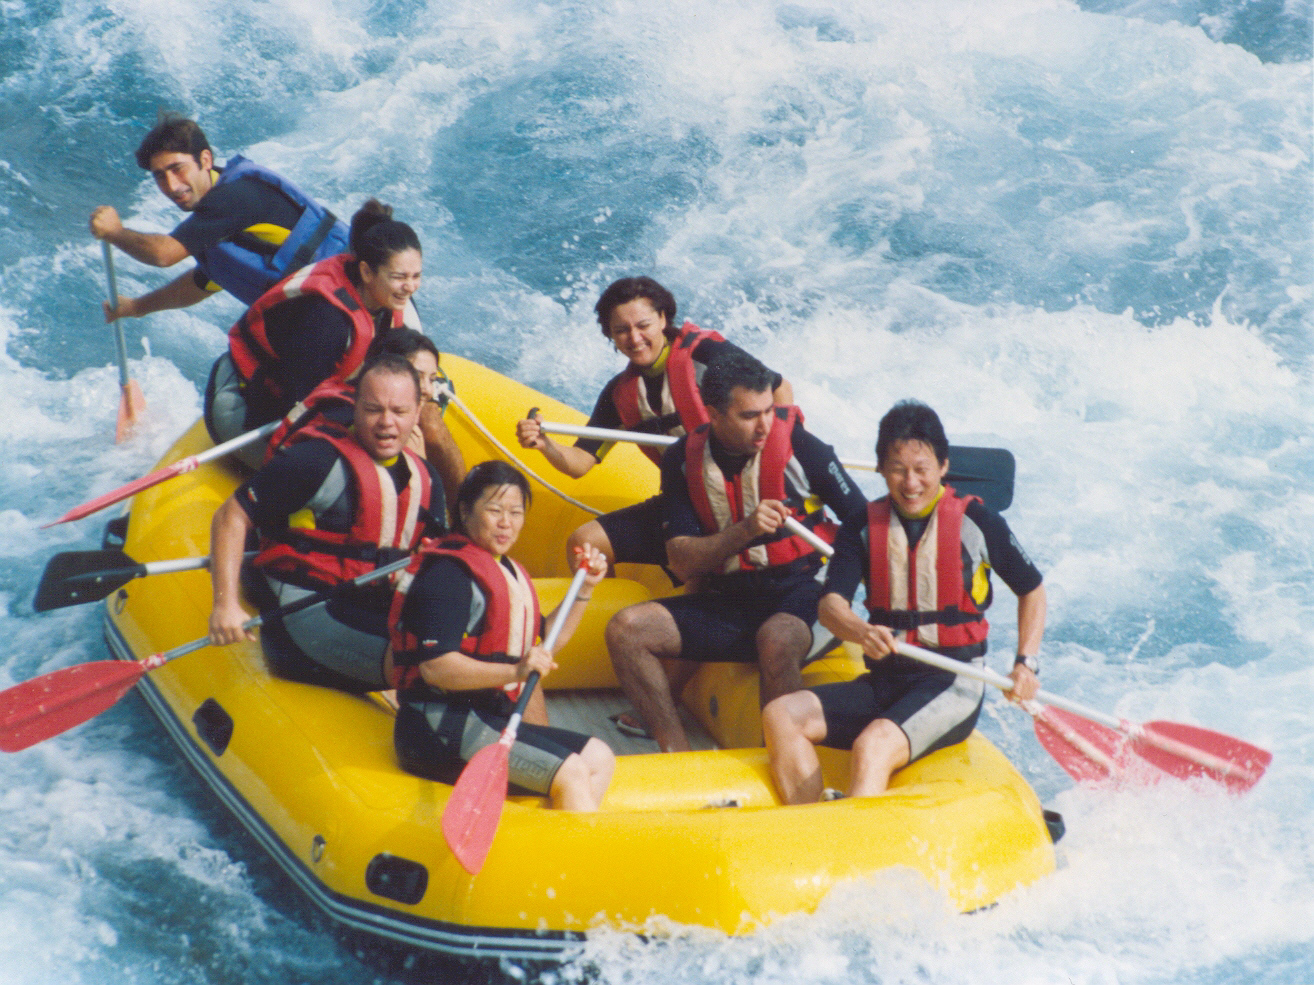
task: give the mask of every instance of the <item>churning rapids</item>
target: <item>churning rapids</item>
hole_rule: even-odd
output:
[[[1309,742],[1314,666],[1301,626],[1314,622],[1314,392],[1310,0],[1027,0],[608,2],[365,0],[0,0],[0,457],[0,686],[105,654],[95,607],[32,615],[32,589],[52,552],[98,546],[99,522],[38,530],[70,506],[142,473],[196,415],[206,372],[239,308],[227,298],[128,324],[132,370],[151,406],[142,434],[123,447],[112,444],[118,390],[111,334],[100,321],[101,259],[85,225],[93,205],[111,203],[134,225],[167,231],[179,217],[130,157],[161,106],[196,116],[222,159],[238,151],[288,174],[344,216],[376,194],[421,232],[427,274],[416,304],[438,343],[585,408],[618,363],[590,320],[598,290],[619,274],[649,272],[674,289],[684,313],[788,372],[812,428],[850,457],[868,454],[878,417],[897,397],[918,396],[939,409],[953,438],[1009,446],[1020,462],[1011,522],[1046,574],[1052,608],[1044,651],[1047,688],[1130,718],[1191,721],[1254,741],[1276,754],[1266,779],[1244,799],[1178,786],[1118,794],[1074,788],[1013,709],[989,700],[981,726],[1068,821],[1056,874],[969,918],[899,874],[834,894],[818,911],[737,940],[675,927],[646,941],[602,932],[577,964],[528,974],[536,981],[724,985],[880,982],[1289,983],[1314,981],[1314,743]],[[0,761],[0,981],[29,985],[413,982],[454,979],[457,969],[336,935],[203,788],[135,698],[66,735]],[[136,294],[173,276],[120,259],[121,289]],[[996,667],[1012,649],[1011,604],[994,609]]]

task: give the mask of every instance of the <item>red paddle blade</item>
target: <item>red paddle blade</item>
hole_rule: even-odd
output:
[[[1248,791],[1263,775],[1272,759],[1272,753],[1242,740],[1200,727],[1164,721],[1156,721],[1143,725],[1131,744],[1137,755],[1170,775],[1184,779],[1202,777],[1221,783],[1236,794]]]
[[[161,468],[74,508],[60,518],[42,525],[42,529],[63,523],[78,520],[128,498],[145,489],[196,467],[193,459],[185,459]]]
[[[144,396],[136,381],[130,380],[121,389],[121,396],[116,427],[116,443],[121,443],[128,438],[141,417],[146,413],[146,405]]]
[[[476,875],[482,868],[497,830],[507,793],[509,747],[500,741],[482,749],[470,759],[458,779],[443,814],[441,826],[444,837],[452,853],[469,874]]]
[[[1117,730],[1047,705],[1033,717],[1037,738],[1064,770],[1078,782],[1101,784],[1117,782],[1125,778],[1128,764],[1127,739]]]
[[[142,663],[107,660],[73,666],[40,676],[0,692],[0,751],[15,752],[59,734],[94,717],[118,701],[147,671]]]

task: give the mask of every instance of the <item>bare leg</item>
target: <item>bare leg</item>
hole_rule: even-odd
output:
[[[597,520],[590,520],[574,530],[569,536],[566,547],[568,562],[574,557],[576,548],[589,544],[599,550],[606,558],[608,566],[608,576],[614,576],[615,557],[613,547],[605,530]]]
[[[572,754],[565,759],[553,779],[549,793],[550,803],[554,809],[583,812],[598,811],[612,777],[615,764],[614,754],[606,744],[595,738],[591,738],[579,754]]]
[[[865,728],[855,741],[852,748],[850,797],[876,796],[886,790],[891,774],[909,762],[910,750],[908,738],[898,725],[887,719],[877,719]]]
[[[765,621],[757,631],[756,642],[761,679],[760,702],[763,707],[774,699],[802,689],[801,663],[812,643],[811,630],[800,618],[787,613],[778,613]]]
[[[607,643],[612,662],[623,690],[636,709],[652,737],[663,751],[688,751],[690,747],[671,693],[671,683],[662,664],[668,661],[678,661],[681,645],[679,630],[668,610],[656,603],[644,602],[625,608],[612,617],[606,629]]]
[[[615,756],[610,747],[597,738],[591,738],[579,755],[588,766],[590,774],[590,792],[596,809],[600,807],[610,783],[615,767]]]
[[[562,763],[553,779],[549,793],[550,803],[554,809],[570,811],[587,812],[596,810],[597,805],[594,801],[589,766],[580,755],[571,753]]]
[[[543,688],[540,684],[530,696],[522,721],[527,724],[546,726],[550,724]]]
[[[763,711],[763,727],[772,777],[781,800],[787,804],[813,803],[820,800],[823,792],[822,770],[814,745],[825,738],[827,732],[821,703],[812,691],[802,690],[772,700]]]

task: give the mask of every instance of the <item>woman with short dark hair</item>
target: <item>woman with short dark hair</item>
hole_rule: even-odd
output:
[[[393,738],[402,767],[416,775],[451,783],[474,753],[500,739],[526,678],[534,671],[545,677],[556,667],[551,654],[537,642],[543,623],[534,586],[525,569],[507,556],[521,533],[530,496],[529,483],[519,471],[501,461],[477,464],[467,475],[457,496],[453,535],[426,544],[399,583],[390,614],[392,655],[399,705]],[[541,691],[534,692],[510,754],[510,781],[520,787],[549,797],[554,808],[582,811],[598,809],[614,769],[614,754],[602,740],[549,726]],[[588,567],[583,590],[567,613],[554,612],[549,619],[565,615],[558,645],[569,639],[606,567],[601,553],[584,546],[574,560]]]

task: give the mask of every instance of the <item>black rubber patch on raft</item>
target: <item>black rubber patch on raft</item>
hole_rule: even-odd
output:
[[[234,723],[230,715],[211,697],[198,708],[193,717],[193,723],[199,736],[209,747],[216,756],[221,756],[225,751],[231,739],[234,728]]]
[[[366,875],[366,886],[374,894],[409,905],[416,905],[422,900],[427,889],[428,875],[427,869],[422,864],[386,853],[381,853],[373,858],[368,865]]]

